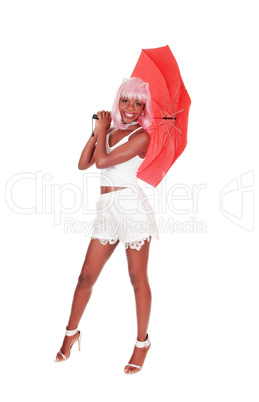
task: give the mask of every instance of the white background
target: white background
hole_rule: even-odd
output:
[[[6,402],[24,398],[28,401],[85,400],[143,401],[152,398],[167,401],[258,401],[258,256],[256,250],[258,239],[257,205],[258,143],[258,21],[255,1],[128,1],[9,1],[1,1],[0,17],[1,57],[1,184],[2,188],[1,209],[2,246],[1,259],[1,363],[5,371],[1,388]],[[170,231],[161,233],[160,241],[152,240],[149,263],[149,274],[153,297],[152,311],[149,329],[152,345],[142,372],[134,376],[126,376],[123,371],[134,347],[136,328],[134,293],[128,277],[125,253],[121,244],[105,267],[94,289],[92,298],[80,323],[82,334],[82,350],[79,354],[75,345],[70,361],[60,364],[52,362],[62,342],[74,291],[90,238],[81,233],[65,231],[64,218],[69,215],[75,221],[92,221],[93,215],[84,212],[81,206],[72,212],[73,202],[83,200],[93,210],[99,193],[99,185],[96,168],[83,172],[76,169],[79,157],[91,131],[91,115],[100,109],[110,109],[115,93],[123,78],[130,76],[142,49],[158,47],[169,45],[180,67],[183,80],[192,100],[186,149],[156,190],[146,189],[156,200],[157,219],[179,223]],[[180,201],[173,201],[170,207],[166,197],[173,185],[179,188]],[[64,208],[70,209],[67,214],[62,213],[60,225],[55,220]],[[195,191],[195,186],[201,186],[197,196],[192,193],[185,199],[187,191]],[[37,213],[25,214],[25,208],[36,207]],[[83,192],[83,177],[90,179],[87,188]],[[24,213],[15,212],[15,203]],[[201,233],[197,230],[197,223],[204,229]]]

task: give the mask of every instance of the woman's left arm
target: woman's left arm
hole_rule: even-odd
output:
[[[144,132],[140,133],[133,138],[128,140],[127,142],[119,146],[112,151],[107,155],[97,161],[96,162],[96,167],[100,169],[108,168],[108,167],[116,165],[127,161],[138,155],[147,151],[149,145],[150,139],[149,133]],[[98,139],[99,141],[99,136]]]
[[[122,163],[138,155],[147,151],[149,144],[150,140],[150,136],[144,130],[137,135],[133,138],[129,140],[124,144],[119,146],[108,154],[106,150],[106,139],[107,131],[110,126],[111,120],[110,113],[102,111],[97,113],[99,118],[96,123],[95,130],[98,130],[98,137],[95,152],[95,160],[97,168],[102,169]]]
[[[139,134],[130,139],[125,143],[117,147],[112,151],[108,155],[106,149],[106,135],[111,123],[111,117],[109,112],[102,111],[97,113],[99,118],[96,122],[95,131],[97,130],[98,134],[97,142],[95,152],[95,161],[97,169],[102,169],[119,164],[131,159],[136,156],[140,154],[146,153],[149,145],[150,139],[150,135],[143,130],[139,132]]]

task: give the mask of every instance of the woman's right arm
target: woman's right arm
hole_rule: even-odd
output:
[[[95,162],[95,150],[97,138],[96,133],[94,136],[90,136],[90,137],[83,150],[80,157],[78,165],[78,169],[83,170],[85,170],[91,167]]]

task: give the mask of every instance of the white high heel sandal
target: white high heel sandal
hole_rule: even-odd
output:
[[[135,346],[139,348],[148,348],[152,345],[151,344],[148,334],[147,335],[146,340],[142,342],[136,340],[136,342]],[[142,366],[137,365],[130,363],[129,363],[124,367],[126,368],[128,366],[138,368],[138,371],[132,372],[126,372],[124,373],[128,375],[132,374],[135,374],[142,370]]]
[[[78,349],[80,352],[81,348],[81,338],[82,336],[80,331],[77,330],[79,329],[71,330],[67,330],[67,327],[66,330],[65,335],[68,336],[72,336],[79,332],[79,336],[77,340],[70,346],[70,351],[68,357],[65,356],[61,351],[61,350],[57,353],[61,355],[63,359],[60,360],[56,358],[54,361],[57,362],[62,362],[69,359],[71,352],[72,347],[77,341],[78,343]]]

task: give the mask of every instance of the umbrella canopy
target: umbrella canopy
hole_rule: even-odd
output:
[[[191,101],[181,77],[178,65],[169,47],[164,47],[149,49],[143,49],[131,76],[142,79],[144,82],[148,82],[152,100],[153,123],[148,129],[151,138],[149,147],[146,156],[137,173],[137,177],[155,187],[159,184],[174,162],[178,158],[185,148],[187,143],[187,133],[188,117]]]

